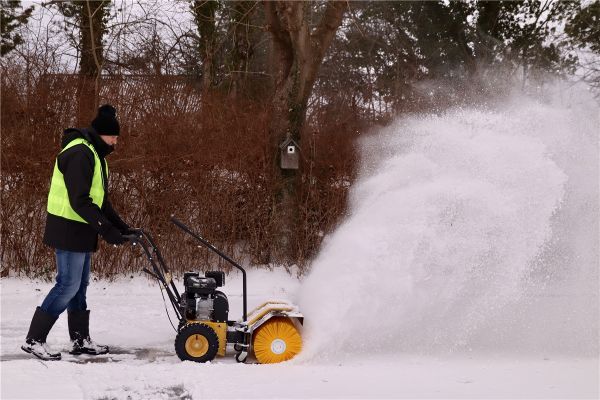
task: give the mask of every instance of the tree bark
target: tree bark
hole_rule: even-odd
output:
[[[79,7],[79,11],[78,19],[80,23],[80,36],[81,56],[79,70],[78,103],[78,124],[81,126],[88,124],[94,116],[99,103],[100,81],[102,68],[104,63],[103,42],[103,38],[106,28],[106,24],[105,19],[110,2],[106,0],[102,1],[79,1],[74,4]]]
[[[246,74],[249,60],[252,56],[254,51],[253,34],[252,36],[253,29],[250,24],[250,19],[256,7],[256,1],[233,1],[231,20],[233,37],[233,50],[232,48],[229,64],[230,80],[229,97],[236,98],[242,88],[244,88],[247,78]]]
[[[196,0],[192,3],[191,7],[197,27],[199,35],[199,41],[198,48],[202,64],[202,82],[203,90],[208,90],[214,85],[216,73],[214,60],[216,47],[216,35],[217,33],[215,15],[219,4],[216,0]]]
[[[274,91],[271,102],[271,116],[269,126],[269,133],[274,151],[279,152],[279,145],[285,140],[292,139],[300,145],[306,114],[307,104],[326,51],[329,47],[342,20],[347,5],[346,1],[329,1],[315,29],[310,29],[307,12],[312,3],[301,1],[263,1],[268,29],[271,35],[273,51],[273,71],[275,79]],[[282,170],[279,166],[279,158],[275,157],[274,174],[280,184],[275,189],[272,214],[273,244],[270,255],[271,261],[287,264],[294,263],[296,258],[295,237],[299,228],[298,191],[301,175],[300,170]]]

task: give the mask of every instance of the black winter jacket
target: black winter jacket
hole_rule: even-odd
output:
[[[75,221],[53,215],[48,213],[44,235],[43,242],[52,247],[58,249],[77,252],[92,252],[98,249],[98,234],[105,233],[114,226],[122,232],[130,227],[121,219],[108,200],[108,183],[105,157],[112,152],[113,148],[104,142],[93,129],[66,129],[60,146],[63,148],[74,139],[82,137],[92,144],[102,162],[102,172],[104,176],[104,186],[105,195],[101,210],[94,202],[89,195],[93,176],[95,160],[93,152],[84,144],[76,145],[60,154],[57,159],[59,171],[63,174],[71,206],[87,223]]]

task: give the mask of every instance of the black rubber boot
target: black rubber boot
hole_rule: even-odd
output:
[[[46,360],[59,360],[62,358],[60,353],[50,351],[46,343],[47,336],[57,319],[57,317],[47,313],[39,307],[37,307],[33,317],[31,323],[26,339],[26,343],[21,348],[26,352],[32,354],[41,359]]]
[[[69,332],[73,347],[69,354],[77,355],[81,354],[98,355],[105,354],[109,352],[108,346],[100,345],[92,341],[89,334],[89,320],[90,310],[85,310],[83,311],[72,311],[68,312],[68,320]]]

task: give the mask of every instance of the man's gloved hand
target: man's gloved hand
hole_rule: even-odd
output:
[[[111,226],[111,227],[101,234],[105,241],[109,243],[115,245],[120,245],[127,241],[126,240],[123,236],[120,231],[113,226]]]

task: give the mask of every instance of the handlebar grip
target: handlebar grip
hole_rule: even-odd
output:
[[[126,234],[121,236],[123,237],[123,238],[131,242],[135,242],[139,241],[140,237],[140,236],[133,234]]]

